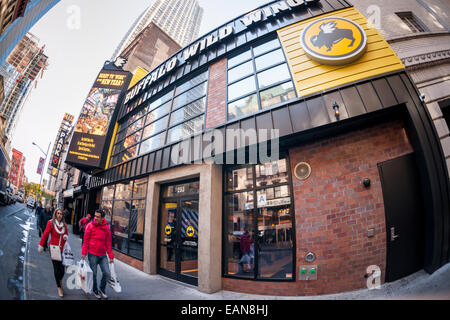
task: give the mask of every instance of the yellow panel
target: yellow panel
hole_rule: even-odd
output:
[[[148,72],[146,69],[139,67],[138,66],[136,70],[134,73],[128,88],[129,89],[132,87],[140,80],[148,74]]]
[[[115,125],[111,140],[107,158],[105,170],[108,169],[110,161],[111,153],[113,148],[115,137],[117,133],[118,125],[117,121],[115,124]]]
[[[294,24],[278,30],[278,35],[281,41],[295,84],[296,89],[299,97],[318,92],[380,74],[398,70],[404,69],[404,65],[393,50],[375,28],[369,28],[367,24],[367,19],[355,8],[353,7],[326,14]],[[312,21],[331,16],[341,17],[349,19],[359,24],[364,30],[367,36],[367,51],[361,58],[347,65],[339,66],[324,65],[317,62],[313,61],[307,56],[300,43],[300,35],[303,29]]]

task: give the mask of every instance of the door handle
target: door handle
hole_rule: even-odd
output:
[[[395,235],[395,227],[391,227],[391,241],[395,241],[396,238],[400,236],[399,235]]]

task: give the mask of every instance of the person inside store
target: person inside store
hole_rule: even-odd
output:
[[[108,256],[110,265],[114,262],[114,256],[112,250],[112,238],[109,224],[106,221],[105,216],[105,212],[98,208],[95,212],[93,221],[87,225],[85,232],[82,250],[82,260],[85,260],[86,254],[88,257],[89,265],[93,272],[93,293],[95,297],[99,299],[101,298],[106,299],[108,298],[105,292],[107,282],[111,276],[108,264]],[[101,283],[99,288],[97,282],[97,271],[99,265],[102,273]]]
[[[51,250],[51,258],[53,266],[54,271],[54,275],[56,282],[58,294],[61,298],[63,297],[62,282],[63,276],[64,278],[65,268],[62,262],[62,252],[66,241],[68,237],[68,230],[66,222],[65,224],[63,213],[61,209],[55,210],[51,220],[48,221],[46,227],[39,244],[38,248],[38,252],[42,253],[50,235],[50,245],[57,246],[56,251],[59,247],[60,254]]]
[[[253,242],[249,233],[248,234],[248,232],[247,228],[241,236],[240,241],[241,258],[239,261],[239,270],[244,272],[248,272],[251,271],[252,249],[252,244]]]

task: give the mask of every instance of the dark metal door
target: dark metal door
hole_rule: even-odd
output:
[[[378,164],[383,193],[386,218],[387,246],[387,258],[385,282],[391,282],[404,277],[418,271],[424,267],[424,220],[423,201],[419,176],[418,167],[415,160],[414,154],[409,154],[404,156]]]
[[[193,194],[187,194],[175,195],[171,192],[170,196],[163,197],[160,208],[159,221],[158,272],[167,277],[194,285],[198,285],[198,207],[199,199],[198,194],[195,190]],[[186,189],[190,186],[184,185],[175,185],[175,189],[179,188],[182,190]],[[165,191],[167,187],[163,186],[163,195],[168,193]]]

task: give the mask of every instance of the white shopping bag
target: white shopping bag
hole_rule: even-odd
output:
[[[90,264],[83,260],[81,260],[77,262],[77,272],[76,283],[77,287],[81,288],[84,292],[88,294],[92,293],[93,285],[93,273],[89,265]]]
[[[74,264],[74,255],[68,242],[67,240],[63,249],[62,258],[62,264],[67,267]]]
[[[110,270],[111,276],[108,282],[111,287],[115,292],[120,293],[122,290],[121,286],[118,279],[117,275],[115,271],[114,263],[111,263],[110,266]]]

